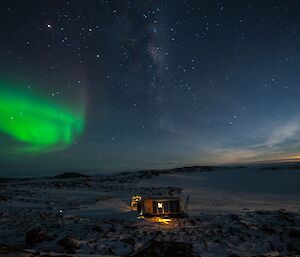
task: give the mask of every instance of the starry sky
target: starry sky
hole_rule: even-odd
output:
[[[0,172],[4,176],[18,176],[54,174],[63,171],[77,171],[89,173],[101,173],[142,169],[177,167],[187,165],[210,165],[270,160],[297,159],[300,154],[300,110],[299,106],[300,86],[300,1],[243,1],[235,0],[221,1],[205,0],[185,1],[181,0],[141,1],[77,0],[27,1],[1,0],[0,34]]]

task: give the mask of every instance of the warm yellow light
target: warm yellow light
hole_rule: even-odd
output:
[[[167,225],[172,221],[171,219],[167,218],[160,218],[159,217],[158,222],[163,223]]]
[[[296,155],[294,156],[289,156],[288,159],[300,159],[300,155]]]
[[[144,215],[141,215],[136,218],[138,219],[142,219],[152,222],[154,222],[162,224],[169,225],[172,221],[173,220],[169,218],[155,217],[151,217],[153,218],[147,217],[149,218],[142,216]]]
[[[158,208],[163,208],[163,203],[158,202],[157,204]]]
[[[130,204],[132,212],[133,211],[137,211],[138,209],[138,203],[141,201],[142,197],[138,195],[134,195],[136,196],[132,196],[131,204]]]

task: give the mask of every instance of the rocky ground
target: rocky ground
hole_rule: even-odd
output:
[[[130,212],[129,205],[130,198],[132,194],[153,195],[180,195],[183,188],[167,186],[145,186],[139,182],[155,177],[168,174],[182,174],[194,172],[209,172],[214,169],[210,167],[194,167],[188,168],[159,171],[146,171],[131,173],[125,173],[109,176],[99,176],[89,177],[71,173],[61,175],[53,178],[19,179],[1,179],[0,184],[0,256],[8,255],[13,256],[138,256],[232,256],[300,256],[300,211],[293,211],[281,209],[275,210],[251,210],[233,213],[227,213],[200,212],[185,218],[174,219],[168,224],[156,222],[152,220],[138,219],[136,213]]]

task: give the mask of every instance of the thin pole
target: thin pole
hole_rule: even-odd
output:
[[[183,211],[185,215],[186,214],[187,214],[188,207],[189,201],[189,193],[188,196],[187,196]]]

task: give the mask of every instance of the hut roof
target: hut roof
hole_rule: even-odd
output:
[[[176,196],[151,196],[151,197],[149,196],[147,197],[141,198],[144,200],[151,200],[149,199],[156,200],[180,200],[180,197]]]

